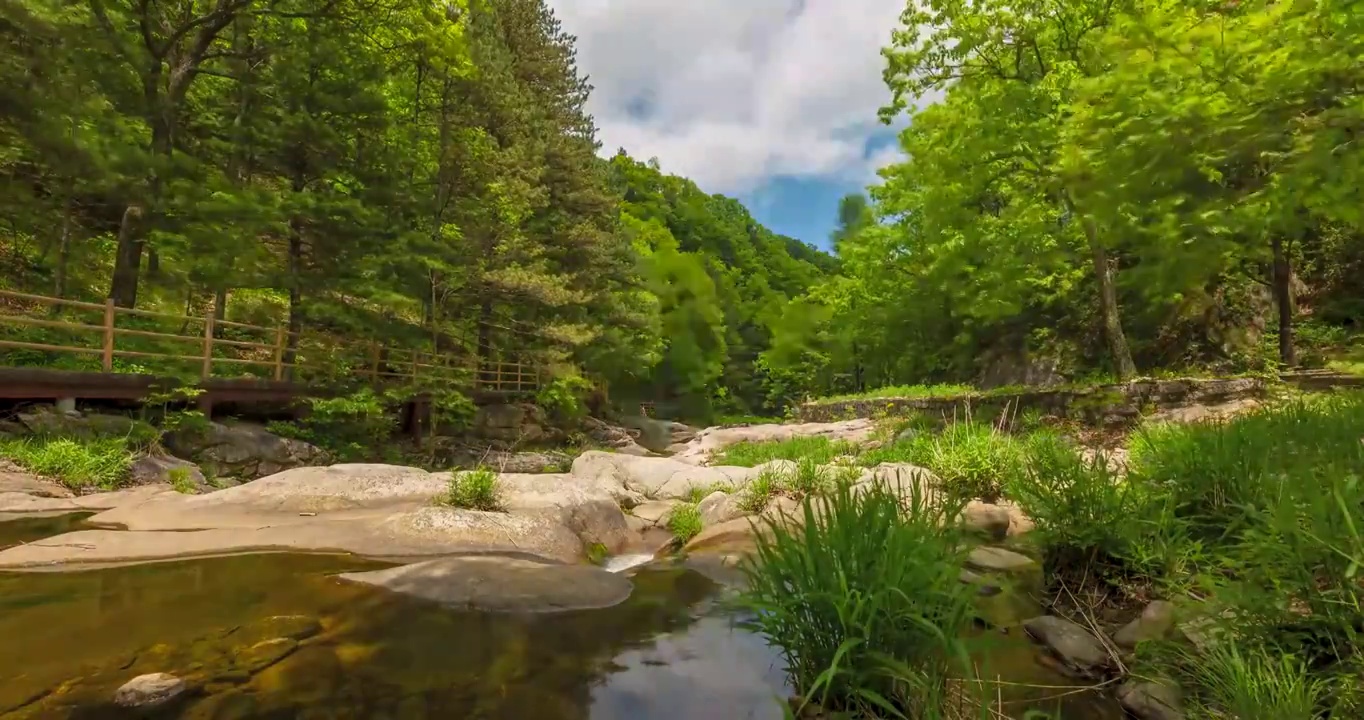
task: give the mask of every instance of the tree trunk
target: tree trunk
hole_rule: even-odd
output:
[[[1276,234],[1271,241],[1273,258],[1272,265],[1273,276],[1272,281],[1273,294],[1278,312],[1278,338],[1280,363],[1288,369],[1297,365],[1292,326],[1293,314],[1292,281],[1292,270],[1285,243],[1281,235]]]
[[[140,225],[144,212],[141,206],[132,202],[126,208],[122,216],[117,237],[117,242],[114,271],[108,296],[117,307],[132,308],[136,302],[143,244]]]
[[[71,236],[73,232],[73,226],[74,202],[68,194],[58,243],[53,292],[54,297],[63,298],[66,292]],[[61,305],[54,305],[53,310],[58,311]]]
[[[1120,381],[1126,381],[1136,376],[1137,371],[1123,329],[1111,262],[1100,240],[1098,228],[1092,218],[1077,211],[1074,202],[1069,193],[1064,193],[1062,197],[1065,205],[1072,215],[1079,218],[1089,247],[1091,263],[1098,286],[1100,315],[1106,342],[1115,372]]]
[[[228,291],[226,285],[221,285],[215,289],[214,301],[214,321],[221,321],[225,320],[225,311],[228,300]]]
[[[289,295],[288,324],[288,335],[284,357],[287,366],[295,362],[299,337],[302,326],[303,313],[301,288],[302,242],[300,222],[296,218],[291,220],[288,251]],[[292,368],[288,368],[288,375],[292,379]]]
[[[481,362],[490,360],[493,354],[491,331],[492,305],[491,300],[485,300],[481,303],[478,324],[478,345],[477,350],[478,358]]]

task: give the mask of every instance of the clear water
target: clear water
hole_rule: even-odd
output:
[[[718,601],[722,587],[706,575],[682,566],[637,568],[632,574],[637,588],[630,600],[616,608],[550,615],[498,615],[460,611],[335,579],[338,572],[379,568],[383,564],[341,555],[259,554],[63,573],[0,573],[0,718],[51,720],[131,717],[108,702],[125,680],[147,672],[170,672],[191,682],[187,700],[152,717],[212,720],[360,719],[557,720],[780,720],[782,699],[789,696],[778,655],[758,637],[737,629]],[[1107,720],[1122,717],[1106,699],[1061,688],[1072,684],[1036,662],[1025,640],[1011,640],[988,654],[987,665],[1011,680],[1052,687],[1004,690],[1008,711],[1020,719],[1028,708],[1063,709],[1066,720]],[[271,616],[306,616],[320,626],[282,659],[261,668],[250,667],[250,646],[268,636]]]
[[[93,512],[32,515],[10,518],[0,518],[0,550],[17,545],[52,536],[81,529],[84,520],[94,514]]]

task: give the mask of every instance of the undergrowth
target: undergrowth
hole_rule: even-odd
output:
[[[36,474],[52,478],[74,489],[96,488],[103,490],[116,489],[126,482],[134,456],[125,438],[107,438],[76,440],[68,438],[53,438],[35,437],[0,442],[0,457],[8,459]]]
[[[712,460],[712,464],[747,467],[755,467],[774,460],[784,460],[799,461],[807,459],[818,464],[827,464],[837,457],[856,454],[860,450],[855,443],[818,437],[799,437],[778,441],[738,443],[727,448]]]
[[[685,502],[674,506],[669,514],[667,525],[668,529],[680,543],[684,544],[699,534],[703,527],[701,516],[697,504],[689,502]]]

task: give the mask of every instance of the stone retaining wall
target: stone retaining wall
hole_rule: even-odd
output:
[[[1048,415],[1099,425],[1128,424],[1147,414],[1197,405],[1211,405],[1265,397],[1269,384],[1258,378],[1236,378],[1232,379],[1194,379],[1148,380],[1083,388],[1039,389],[1013,393],[984,393],[942,398],[885,398],[806,403],[797,409],[797,419],[802,422],[825,422],[914,411],[946,418],[971,416],[979,421],[994,421],[1005,412],[1020,414],[1032,410]]]

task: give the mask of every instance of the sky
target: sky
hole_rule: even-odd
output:
[[[895,128],[880,124],[875,111],[890,99],[882,80],[880,48],[887,44],[906,0],[548,0],[567,31],[577,36],[578,64],[595,88],[589,101],[605,157],[622,147],[638,160],[658,159],[664,172],[689,177],[705,191],[738,197],[761,223],[775,231],[827,248],[840,197],[874,182],[876,169],[896,159]]]

